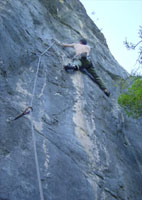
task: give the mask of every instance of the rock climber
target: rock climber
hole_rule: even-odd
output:
[[[89,45],[87,45],[87,43],[86,39],[81,39],[79,43],[65,44],[67,43],[59,44],[62,45],[64,47],[70,47],[74,48],[75,52],[75,56],[72,59],[72,63],[64,66],[64,67],[66,71],[71,70],[79,70],[84,73],[88,75],[94,82],[98,84],[98,85],[103,91],[107,96],[110,96],[110,92],[108,91],[99,77],[96,72],[90,59],[90,51],[91,49]]]

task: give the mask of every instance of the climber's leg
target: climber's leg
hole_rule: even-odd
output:
[[[88,74],[91,74],[90,78],[96,83],[98,84],[98,85],[101,89],[102,90],[103,90],[106,95],[109,96],[110,96],[110,92],[108,92],[108,91],[103,83],[100,78],[97,74],[94,68],[92,67],[91,67],[86,70],[90,73]]]

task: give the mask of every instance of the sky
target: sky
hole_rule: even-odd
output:
[[[140,40],[138,34],[140,24],[142,27],[142,0],[80,0],[80,1],[84,6],[88,14],[94,22],[104,35],[106,39],[107,43],[112,54],[121,66],[127,70],[130,74],[133,70],[133,69],[138,67],[138,63],[137,65],[136,62],[138,55],[138,47],[135,51],[126,49],[126,48],[123,43],[125,41],[126,37],[128,41],[133,43],[135,44]]]

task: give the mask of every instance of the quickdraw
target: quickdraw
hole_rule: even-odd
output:
[[[14,121],[26,115],[30,114],[33,110],[34,109],[30,106],[28,107],[19,115],[13,119],[10,118],[8,121],[11,122],[9,121]]]
[[[23,111],[24,112],[13,119],[14,120],[16,120],[24,116],[25,115],[26,115],[30,114],[33,110],[33,108],[29,106],[30,107],[28,107]]]

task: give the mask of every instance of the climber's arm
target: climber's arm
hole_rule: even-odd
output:
[[[56,39],[53,40],[59,45],[65,47],[74,47],[74,43],[70,44],[66,43],[62,43]]]
[[[74,43],[70,44],[65,43],[61,44],[63,47],[74,47]]]

